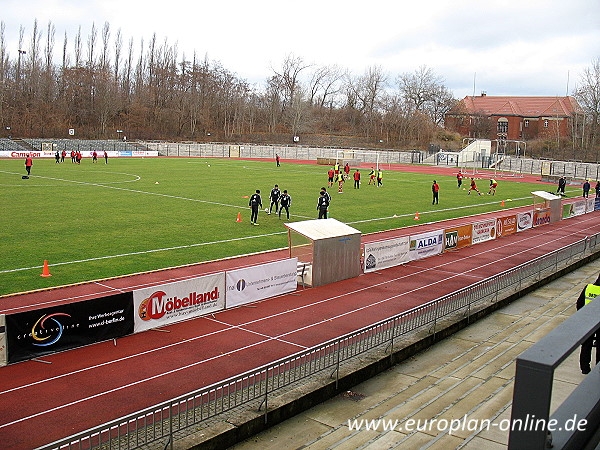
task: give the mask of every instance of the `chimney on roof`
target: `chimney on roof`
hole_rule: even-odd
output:
[[[486,91],[482,91],[481,93],[481,97],[485,97],[487,95]]]

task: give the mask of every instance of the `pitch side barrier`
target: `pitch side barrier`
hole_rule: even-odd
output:
[[[17,159],[23,159],[29,156],[35,159],[54,159],[57,151],[35,150],[30,151],[21,149],[20,150],[0,151],[0,158]],[[129,151],[106,151],[108,159],[119,157],[157,157],[159,152],[153,151],[127,150]],[[84,159],[92,159],[94,150],[79,151]],[[104,151],[96,151],[98,159],[104,158]],[[65,159],[71,158],[69,151],[65,156]]]
[[[499,238],[551,223],[551,208],[539,208],[531,211],[509,214],[497,218],[485,219],[473,223],[446,228],[428,232],[368,243],[363,244],[363,269],[364,273],[375,271],[431,256]],[[600,210],[600,197],[580,200],[563,206],[563,219]]]
[[[387,358],[406,347],[411,335],[427,340],[455,322],[469,320],[479,312],[517,294],[583,259],[600,251],[600,233],[576,242],[400,314],[262,366],[184,395],[41,447],[38,450],[54,450],[90,448],[115,448],[126,449],[141,448],[151,444],[159,445],[163,448],[173,448],[173,442],[196,432],[211,437],[211,427],[215,419],[234,409],[244,408],[266,427],[270,425],[269,403],[287,388],[291,389],[308,380],[318,387],[330,387],[333,396],[341,390],[349,388],[342,374],[356,369],[357,359],[366,365],[372,362],[376,351],[379,358]],[[237,437],[243,439],[250,435],[242,435],[245,427],[239,427]],[[274,414],[272,420],[278,421],[280,414]]]
[[[0,365],[10,364],[107,340],[120,338],[132,334],[190,319],[296,290],[297,258],[283,260],[184,280],[68,304],[0,316]]]
[[[286,260],[204,276],[76,303],[0,316],[0,365],[5,365],[128,335],[167,325],[294,291],[297,287],[297,257]],[[542,208],[536,210],[487,219],[470,224],[369,243],[363,245],[363,272],[367,273],[488,241],[550,223],[550,209]],[[580,200],[565,206],[564,219],[600,209],[600,198]]]

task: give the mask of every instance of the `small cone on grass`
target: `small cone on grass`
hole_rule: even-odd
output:
[[[418,210],[415,214],[414,220],[417,221],[419,221],[420,220],[419,215],[419,214]]]
[[[238,212],[236,221],[237,223],[242,222],[241,215],[241,214],[242,213]]]
[[[44,277],[48,277],[52,276],[49,271],[48,262],[48,260],[44,260],[43,269],[42,273],[40,276]]]
[[[501,202],[501,207],[505,207],[505,202],[503,199]]]

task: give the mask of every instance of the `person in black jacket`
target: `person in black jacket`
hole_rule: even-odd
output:
[[[273,189],[271,190],[270,197],[270,206],[268,212],[270,216],[273,206],[275,206],[275,213],[277,214],[279,207],[279,200],[281,193],[281,192],[277,184],[275,184]]]
[[[280,198],[279,218],[281,218],[281,212],[285,207],[287,218],[289,221],[289,208],[291,204],[292,200],[291,196],[289,195],[287,190],[284,190],[283,193]]]
[[[262,206],[262,202],[260,194],[260,190],[257,189],[254,194],[250,197],[249,204],[251,208],[251,224],[258,225],[257,221],[259,208],[263,207]]]
[[[584,341],[581,346],[580,359],[580,367],[583,374],[588,374],[591,370],[591,366],[590,368],[592,348],[595,343],[596,349],[596,365],[599,361],[598,346],[599,331]],[[582,291],[577,300],[576,306],[578,311],[580,309],[593,300],[596,296],[600,295],[600,274],[597,280],[592,284],[588,284]]]
[[[561,176],[558,181],[558,185],[557,194],[560,195],[564,196],[565,194],[566,180],[564,176]]]
[[[327,219],[327,215],[329,204],[329,202],[326,195],[326,191],[321,190],[320,192],[320,196],[318,200],[317,209],[319,212],[319,219]]]

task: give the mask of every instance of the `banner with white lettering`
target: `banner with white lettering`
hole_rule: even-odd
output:
[[[529,212],[518,213],[517,216],[517,232],[525,231],[526,230],[532,228],[533,220],[533,215],[531,211],[527,211]]]
[[[463,225],[457,227],[445,229],[445,240],[444,251],[450,251],[465,247],[472,245],[472,225]]]
[[[437,230],[431,232],[410,236],[410,255],[411,259],[416,260],[439,254],[443,251],[444,234],[443,230]]]
[[[391,267],[411,261],[409,250],[410,240],[408,236],[398,238],[364,244],[364,272],[366,273]]]
[[[5,316],[2,314],[0,314],[0,366],[4,366],[7,364],[6,345],[6,335],[5,331],[6,329],[5,320]]]
[[[472,228],[473,228],[472,239],[473,244],[484,242],[490,240],[495,239],[496,235],[496,219],[489,219],[484,221],[473,223]]]
[[[508,235],[513,234],[517,232],[517,215],[509,215],[511,216],[498,217],[496,224],[496,234],[497,238]]]
[[[294,291],[297,287],[297,258],[290,259],[244,268],[226,272],[226,307],[229,308],[249,303]]]
[[[6,315],[6,345],[7,363],[12,363],[103,341],[123,337],[133,332],[133,304],[131,292],[123,292],[118,294],[77,302],[37,309]]]
[[[134,311],[134,333],[193,318],[218,311],[223,310],[225,306],[225,273],[214,274],[133,291]]]

